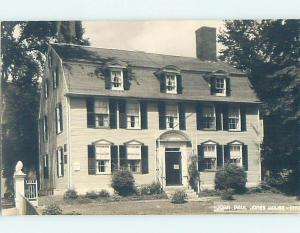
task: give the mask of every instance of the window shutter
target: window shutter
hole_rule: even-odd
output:
[[[226,94],[227,96],[231,96],[231,85],[230,78],[226,78]]]
[[[210,88],[211,95],[214,95],[216,92],[216,85],[215,87],[216,81],[214,80],[216,80],[214,76],[212,76],[210,80],[210,84],[211,90]]]
[[[110,71],[109,69],[105,69],[103,73],[105,78],[105,89],[106,89],[110,90],[111,88],[112,83],[111,82],[111,76]]]
[[[247,129],[246,113],[246,108],[247,107],[243,106],[240,108],[241,120],[241,131],[246,131]]]
[[[141,146],[141,162],[142,174],[147,174],[149,173],[148,162],[148,146]]]
[[[161,93],[165,93],[166,91],[166,81],[164,73],[161,73],[160,76],[160,91]]]
[[[225,164],[229,163],[230,159],[230,154],[229,145],[224,145],[224,162]]]
[[[127,128],[126,112],[126,101],[124,100],[120,100],[119,103],[119,127],[122,128]]]
[[[222,130],[222,112],[221,107],[220,105],[216,105],[216,130]]]
[[[199,145],[197,146],[198,156],[198,171],[203,171],[204,169],[203,163],[204,161],[204,150],[203,145]]]
[[[116,129],[117,127],[117,104],[116,100],[110,99],[109,102],[109,120],[110,128],[112,129]]]
[[[226,106],[228,105],[224,106],[223,111],[223,130],[227,130],[229,129],[228,124],[228,106]]]
[[[49,86],[49,82],[47,78],[45,81],[45,85],[44,88],[45,94],[44,96],[47,100],[49,93],[49,89],[48,91]]]
[[[111,172],[112,172],[118,169],[118,146],[112,145],[111,146]]]
[[[60,150],[60,157],[61,165],[60,163],[61,173],[62,178],[64,175],[64,159],[63,148],[58,149]]]
[[[96,173],[96,167],[95,150],[95,146],[93,145],[88,145],[88,174],[91,175],[97,174]]]
[[[182,94],[183,89],[182,82],[182,76],[181,75],[177,75],[176,77],[177,83],[177,94]]]
[[[217,167],[219,168],[223,167],[223,146],[218,144],[217,147]]]
[[[162,130],[166,129],[166,121],[165,104],[164,102],[160,102],[158,103],[159,119],[159,129]]]
[[[56,158],[57,172],[57,177],[59,177],[59,151],[57,148],[56,153]]]
[[[196,114],[197,126],[197,130],[202,130],[203,128],[202,124],[201,124],[202,108],[201,104],[197,104],[196,109]]]
[[[56,134],[58,134],[58,123],[59,125],[58,119],[59,109],[57,105],[55,108],[55,120],[56,130]]]
[[[124,90],[129,90],[130,88],[130,84],[131,84],[130,82],[129,71],[128,69],[124,69],[123,72],[123,84]]]
[[[178,105],[179,113],[179,126],[180,130],[186,130],[186,122],[185,111],[185,107],[183,103],[179,103]]]
[[[87,127],[90,128],[94,128],[95,126],[95,122],[94,105],[94,100],[90,98],[86,100],[87,114]]]
[[[146,101],[142,101],[140,104],[141,116],[141,129],[148,129],[148,108],[147,103]]]
[[[120,145],[119,148],[119,154],[120,164],[120,168],[124,168],[122,169],[126,168],[127,170],[127,155],[126,146],[124,145]]]
[[[245,171],[248,171],[248,146],[246,145],[242,145],[242,159],[243,167]]]
[[[60,120],[60,129],[62,133],[63,130],[63,120],[62,109],[62,105],[60,102],[59,106],[59,110]]]

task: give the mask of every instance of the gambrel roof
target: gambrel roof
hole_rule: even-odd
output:
[[[69,95],[110,96],[116,97],[139,98],[154,99],[204,101],[218,101],[260,103],[246,75],[233,67],[223,62],[202,61],[196,58],[166,55],[142,52],[134,51],[129,51],[113,49],[95,48],[87,46],[81,46],[65,44],[51,44],[51,46],[62,60]],[[105,89],[105,81],[94,73],[100,67],[112,61],[116,61],[131,67],[135,78],[131,82],[130,89],[125,91],[114,91]],[[177,67],[181,72],[183,90],[182,94],[169,94],[160,92],[160,82],[155,73],[167,66],[172,66]],[[222,97],[210,95],[210,83],[206,75],[221,70],[228,74],[231,80],[231,95]]]

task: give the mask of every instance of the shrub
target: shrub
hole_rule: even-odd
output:
[[[14,194],[12,192],[8,191],[9,192],[5,192],[4,195],[4,199],[13,199],[14,198]]]
[[[62,211],[61,209],[58,205],[54,204],[51,204],[45,208],[42,213],[44,215],[62,215]]]
[[[186,203],[187,201],[187,195],[185,191],[183,190],[179,190],[175,192],[172,197],[171,202],[175,204],[179,204]]]
[[[194,189],[194,191],[198,192],[199,175],[198,169],[197,166],[198,160],[197,156],[192,156],[190,159],[190,163],[188,168],[189,178],[189,182],[190,186]]]
[[[98,195],[95,191],[90,191],[92,192],[87,192],[85,196],[87,198],[91,199],[95,199],[99,196]]]
[[[215,177],[215,188],[218,190],[228,190],[229,188],[233,189],[235,193],[242,193],[246,191],[246,187],[247,177],[246,173],[242,168],[232,164],[228,164],[222,169],[217,171]]]
[[[121,170],[114,172],[112,179],[112,186],[115,191],[120,195],[122,196],[126,196],[131,195],[135,193],[135,183],[134,178],[131,172],[126,170]]]
[[[109,198],[110,197],[110,193],[107,191],[103,189],[98,193],[99,198],[100,197],[105,198]]]
[[[64,199],[69,200],[73,199],[77,199],[78,197],[77,191],[73,189],[71,189],[67,190],[64,194]]]
[[[229,189],[223,190],[222,189],[221,195],[221,199],[224,200],[233,200],[234,198],[233,199],[234,190],[230,188]]]
[[[153,182],[149,185],[145,185],[141,187],[139,191],[141,195],[152,195],[161,194],[162,192],[161,184],[158,182]]]

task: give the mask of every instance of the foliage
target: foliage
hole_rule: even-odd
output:
[[[198,157],[196,156],[192,156],[190,159],[189,168],[188,166],[189,179],[189,183],[192,188],[197,192],[198,190],[199,178],[199,174],[197,165],[198,161]]]
[[[4,199],[9,199],[7,200],[12,199],[14,198],[14,194],[12,192],[8,191],[9,192],[5,192],[4,195]]]
[[[228,189],[222,190],[221,193],[221,199],[224,200],[233,200],[234,198],[233,199],[234,190],[230,188]]]
[[[76,190],[72,189],[67,190],[64,194],[64,199],[67,200],[77,199],[78,198],[78,194]]]
[[[181,204],[186,203],[188,198],[186,192],[183,190],[179,190],[175,192],[172,196],[171,202],[175,204]]]
[[[226,164],[223,169],[221,169],[216,172],[215,179],[215,188],[218,190],[228,190],[229,188],[233,189],[236,193],[242,193],[246,191],[247,174],[246,173],[242,168],[233,164]]]
[[[126,196],[131,195],[135,193],[135,181],[133,176],[131,172],[127,170],[118,170],[113,173],[112,182],[112,186],[113,188],[118,194],[122,196]]]
[[[300,47],[300,40],[299,36],[300,20],[263,20],[259,21],[251,20],[236,20],[225,22],[225,29],[219,37],[219,41],[225,46],[221,52],[220,59],[229,63],[240,69],[246,71],[254,88],[263,102],[263,111],[265,131],[262,155],[263,159],[262,164],[265,170],[271,171],[271,176],[276,177],[284,170],[290,170],[288,179],[284,181],[286,185],[280,186],[286,189],[293,189],[300,192],[294,188],[300,187],[299,149],[300,140],[299,135],[300,116],[299,111],[300,93],[299,89],[300,77],[299,61]]]
[[[110,193],[107,191],[103,189],[98,193],[99,198],[100,197],[105,198],[109,198],[110,197]]]
[[[45,208],[42,213],[44,215],[62,215],[62,209],[56,204],[51,204]]]
[[[92,192],[87,192],[85,196],[87,198],[91,199],[95,199],[99,196],[98,195],[95,191],[90,191]]]
[[[153,182],[149,185],[145,185],[140,188],[140,190],[139,190],[141,195],[152,195],[161,194],[162,192],[162,188],[160,183],[158,182]]]
[[[11,179],[13,174],[15,164],[19,160],[23,161],[25,170],[38,170],[38,143],[37,126],[39,95],[39,87],[40,78],[43,76],[47,50],[49,42],[62,42],[80,44],[88,44],[88,41],[82,38],[83,30],[80,21],[65,22],[43,21],[6,21],[1,23],[1,51],[2,65],[1,84],[5,101],[3,147],[3,160],[5,176]],[[70,24],[75,25],[75,36],[70,36]]]

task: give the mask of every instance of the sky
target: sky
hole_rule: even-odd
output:
[[[196,57],[195,30],[203,26],[208,26],[217,28],[217,32],[225,28],[222,20],[152,20],[144,21],[146,20],[119,21],[115,20],[113,21],[83,21],[83,26],[85,29],[85,37],[90,38],[91,46],[103,48],[108,48],[130,50],[135,50],[163,54],[184,56],[191,57]],[[218,49],[220,49],[221,45],[218,45]]]

